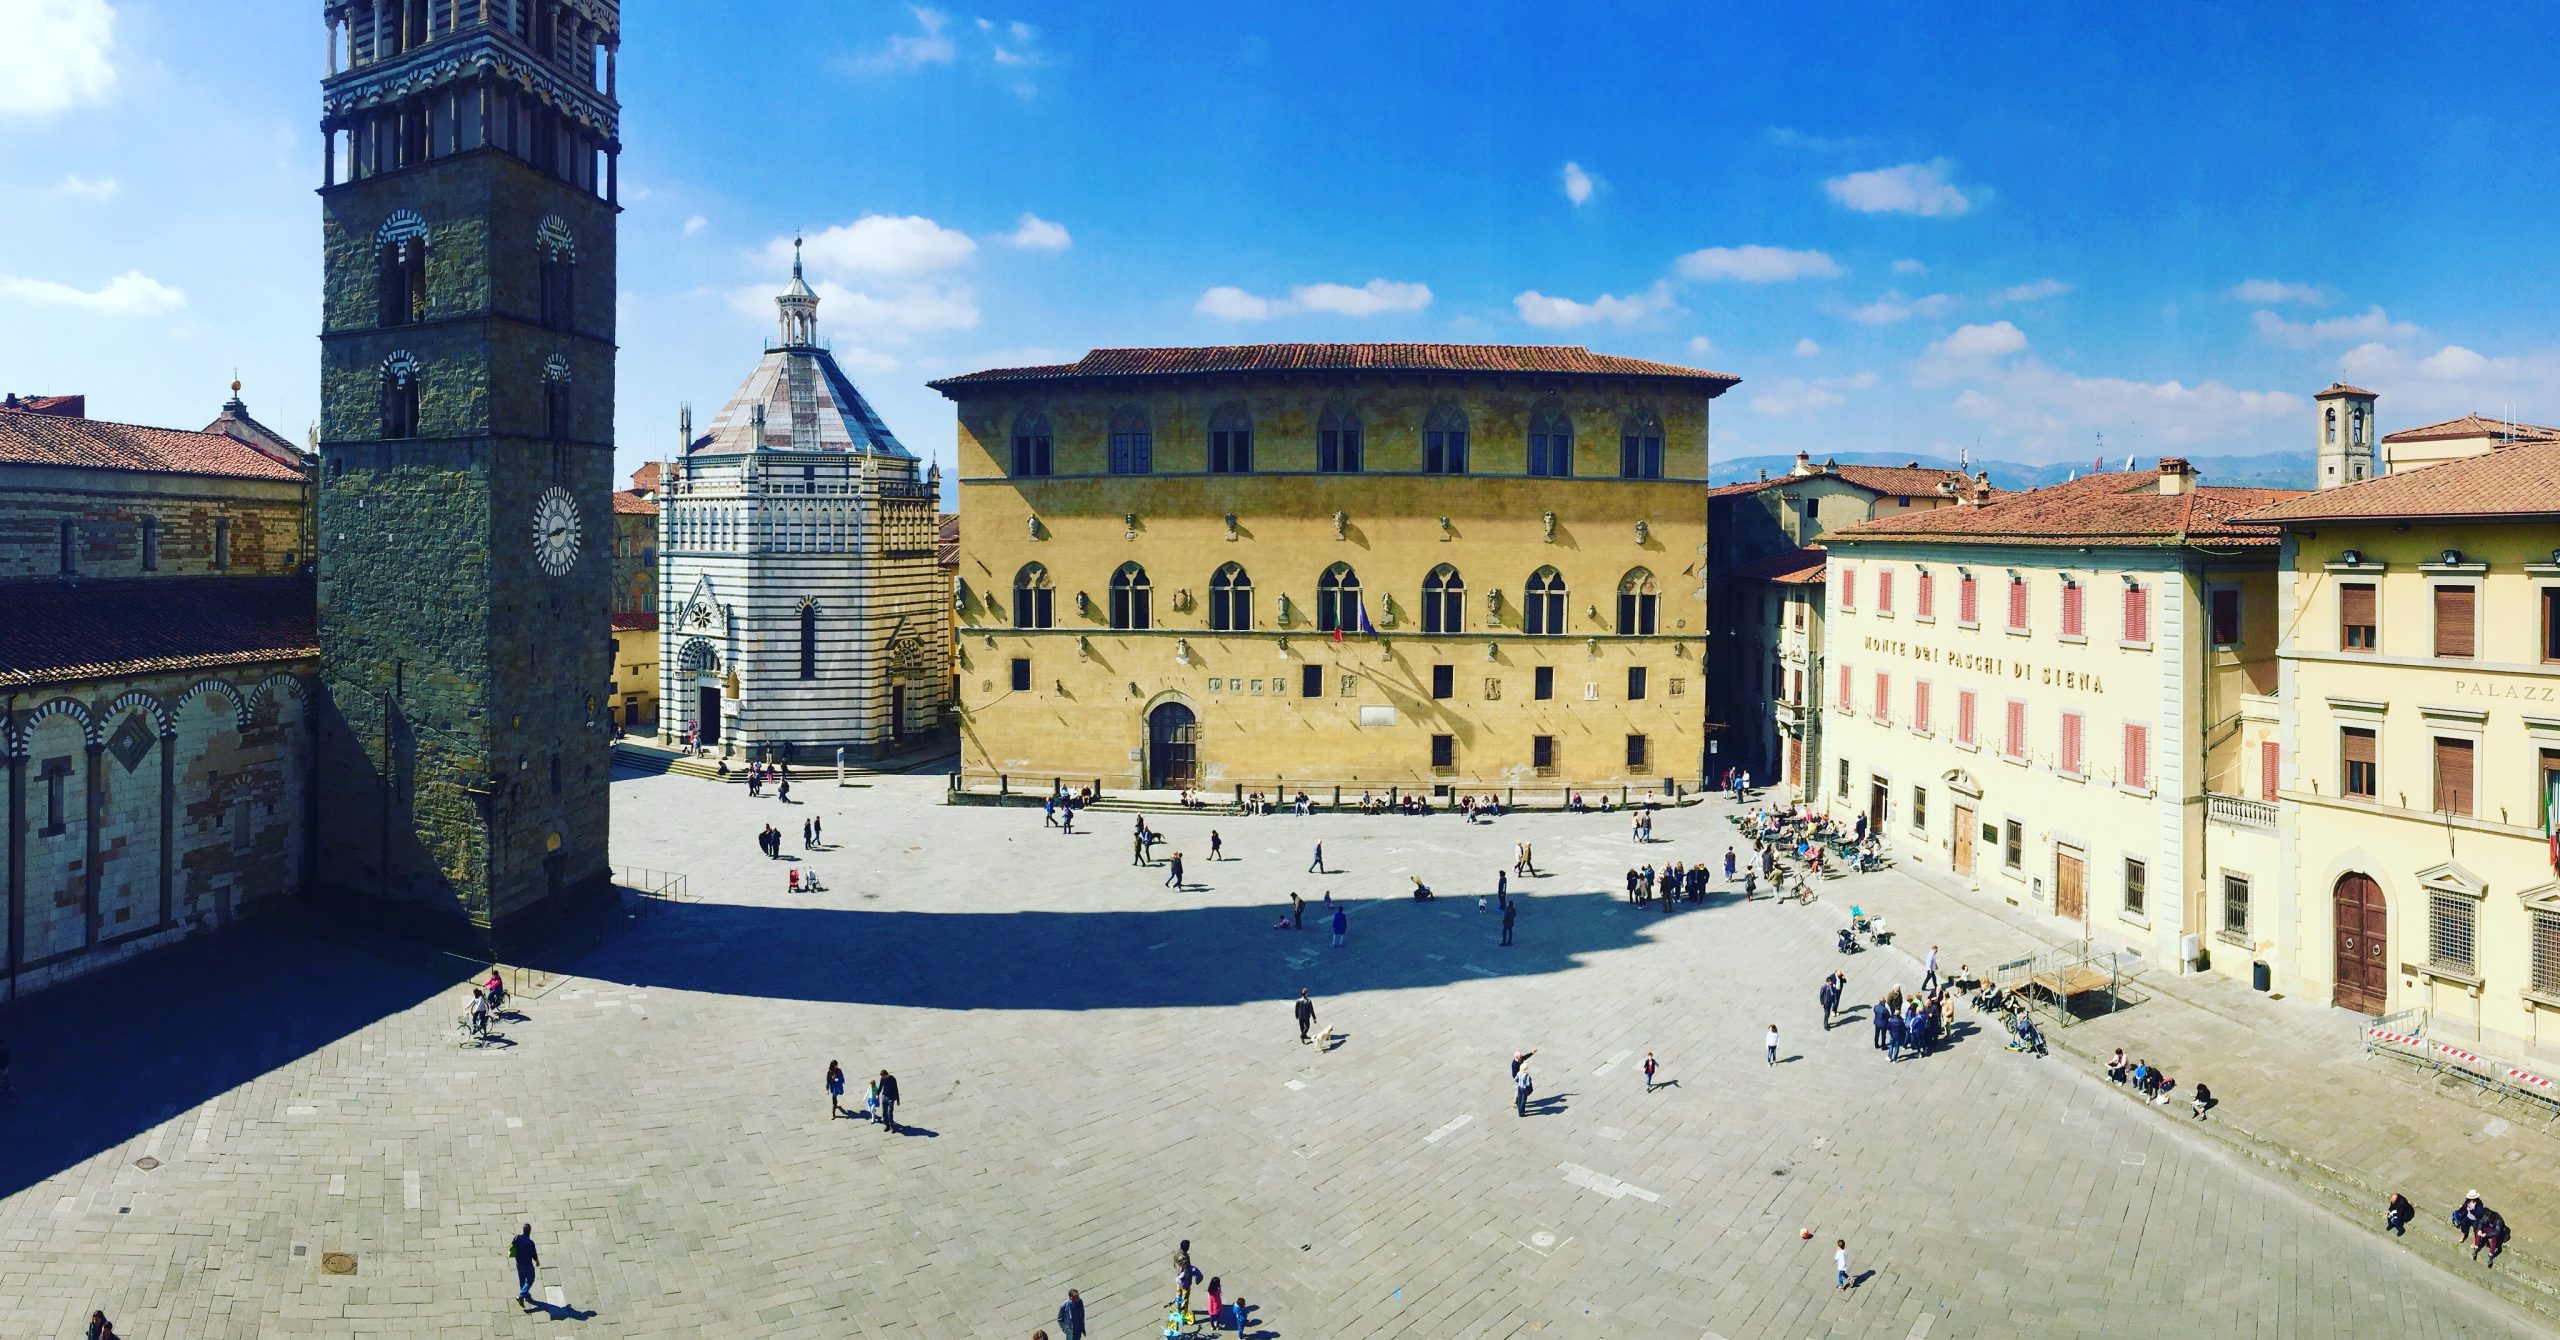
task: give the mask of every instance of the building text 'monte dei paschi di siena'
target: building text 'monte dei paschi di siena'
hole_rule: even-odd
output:
[[[1277,789],[1664,787],[1705,770],[1703,550],[1710,405],[1736,377],[1568,347],[1384,344],[1097,350],[1070,364],[982,371],[933,383],[956,404],[963,531],[958,593],[963,785]]]

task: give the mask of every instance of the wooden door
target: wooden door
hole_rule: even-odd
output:
[[[1889,807],[1889,793],[1887,783],[1871,778],[1868,814],[1869,832],[1880,834],[1885,824]]]
[[[1956,874],[1969,877],[1973,874],[1976,827],[1976,812],[1971,806],[1959,804],[1954,807],[1953,831],[1952,868]]]
[[[2066,851],[2057,854],[2055,911],[2057,915],[2077,921],[2085,914],[2085,860],[2080,854]]]
[[[1801,786],[1803,778],[1803,742],[1801,737],[1792,737],[1788,740],[1785,782],[1791,786]]]
[[[1168,702],[1158,706],[1149,718],[1150,741],[1149,756],[1150,786],[1159,789],[1187,788],[1197,784],[1196,718],[1189,708],[1179,703]]]
[[[2334,1004],[2369,1015],[2381,1014],[2388,1000],[2387,907],[2377,881],[2362,874],[2348,874],[2340,879],[2334,889],[2335,932],[2336,936]]]

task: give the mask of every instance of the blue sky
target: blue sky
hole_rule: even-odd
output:
[[[981,366],[1071,358],[1092,345],[1396,339],[1575,343],[1739,374],[1715,421],[1716,454],[1854,450],[2085,460],[2102,431],[2112,456],[2308,449],[2311,392],[2338,378],[2379,390],[2386,429],[2474,410],[2560,420],[2554,106],[2500,58],[2547,47],[2549,11],[2191,5],[2121,13],[2042,5],[1809,9],[1794,5],[1003,5],[987,8],[812,0],[624,4],[619,445],[626,468],[672,449],[679,401],[707,419],[760,353],[792,231],[808,230],[822,329],[903,440],[947,461],[953,418],[925,379]],[[0,0],[0,390],[88,393],[96,416],[191,427],[212,416],[237,365],[254,412],[297,439],[316,412],[320,21],[312,0]]]

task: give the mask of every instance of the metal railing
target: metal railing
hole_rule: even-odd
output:
[[[2415,1007],[2367,1021],[2360,1031],[2360,1046],[2367,1055],[2383,1055],[2407,1062],[2433,1074],[2465,1080],[2492,1096],[2521,1100],[2546,1114],[2546,1124],[2560,1120],[2560,1081],[2506,1059],[2428,1036],[2429,1010]]]
[[[2208,793],[2206,797],[2208,821],[2243,830],[2273,834],[2277,829],[2277,806],[2273,803],[2239,796]]]
[[[682,873],[631,866],[614,865],[610,868],[616,887],[631,891],[634,896],[631,916],[642,916],[668,903],[691,901],[688,878]]]

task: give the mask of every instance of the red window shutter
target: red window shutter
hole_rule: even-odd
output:
[[[1914,713],[1913,730],[1924,734],[1930,730],[1931,704],[1931,684],[1925,680],[1915,683]]]
[[[1959,622],[1969,624],[1978,622],[1978,583],[1974,577],[1967,575],[1961,577],[1959,583]]]
[[[1960,690],[1958,700],[1957,735],[1959,742],[1970,745],[1976,741],[1976,728],[1975,713],[1977,698],[1973,690]]]
[[[1853,711],[1852,690],[1852,668],[1845,663],[1839,667],[1837,693],[1838,701],[1835,705],[1835,709],[1842,712]]]
[[[1880,722],[1888,721],[1890,713],[1890,687],[1889,674],[1879,671],[1875,676],[1875,693],[1872,708],[1875,719]]]
[[[2025,630],[2028,626],[2028,590],[2023,578],[2013,578],[2009,585],[2008,628]]]
[[[1924,618],[1934,617],[1934,579],[1930,572],[1923,570],[1916,576],[1916,586],[1917,616]]]
[[[2147,727],[2129,724],[2123,727],[2123,756],[2122,781],[2125,786],[2136,789],[2148,789],[2148,754]]]
[[[1876,601],[1879,612],[1890,614],[1893,610],[1893,573],[1888,569],[1879,572],[1876,582]]]
[[[2061,720],[2061,730],[2062,772],[2076,776],[2082,773],[2082,714],[2075,712],[2065,712]]]
[[[2124,591],[2124,641],[2128,643],[2145,643],[2149,641],[2148,628],[2148,589],[2139,585],[2130,585]]]
[[[1856,602],[1856,571],[1852,568],[1844,567],[1840,572],[1841,595],[1841,604],[1843,609],[1854,609]]]
[[[2279,742],[2267,741],[2261,743],[2261,777],[2262,799],[2272,802],[2276,800],[2280,786],[2281,770],[2281,756]]]
[[[2063,588],[2062,599],[2063,635],[2067,637],[2085,637],[2083,619],[2084,603],[2084,587],[2074,581]]]
[[[2006,739],[2004,747],[2007,754],[2015,758],[2024,758],[2027,753],[2027,725],[2026,704],[2020,701],[2012,701],[2006,704]]]

